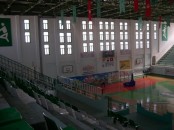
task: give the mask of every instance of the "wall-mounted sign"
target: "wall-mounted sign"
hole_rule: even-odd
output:
[[[73,66],[71,65],[67,65],[63,66],[63,70],[62,68],[63,73],[72,73],[73,71]]]
[[[162,41],[167,41],[168,39],[168,29],[167,24],[162,24]]]
[[[122,60],[124,61],[120,61],[120,70],[132,69],[131,68],[131,64],[130,60]]]

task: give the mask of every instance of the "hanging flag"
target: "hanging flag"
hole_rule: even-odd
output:
[[[63,26],[64,20],[64,10],[61,10],[61,23]]]
[[[150,0],[146,0],[146,15],[145,13],[146,17],[150,17],[151,15],[151,7]]]
[[[97,17],[99,17],[100,19],[101,15],[101,0],[97,0]]]
[[[91,0],[88,0],[88,20],[91,21],[92,19],[91,6]]]
[[[170,16],[167,16],[166,18],[166,22],[167,26],[170,26]]]
[[[151,1],[151,5],[156,5],[158,1],[159,0],[151,0],[150,3]]]
[[[168,28],[166,24],[162,24],[162,41],[167,41],[168,39]]]
[[[159,29],[161,27],[162,17],[163,16],[159,16]]]
[[[76,20],[76,7],[77,6],[73,5],[73,21],[75,24]]]
[[[125,0],[119,0],[120,13],[121,15],[121,13],[125,13]]]
[[[138,29],[141,30],[142,30],[143,23],[142,18],[143,17],[139,17],[138,20]]]
[[[139,4],[138,6],[138,0],[134,0],[134,11],[137,12],[138,12],[138,8]]]

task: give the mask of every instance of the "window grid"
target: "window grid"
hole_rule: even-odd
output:
[[[63,55],[65,54],[65,45],[60,45],[60,54]]]
[[[111,30],[114,30],[114,22],[111,22]]]
[[[71,33],[67,33],[67,42],[71,42]]]
[[[87,52],[87,43],[83,43],[83,52]]]
[[[59,29],[62,30],[64,29],[62,22],[62,20],[59,20]]]
[[[104,50],[104,46],[103,42],[100,42],[100,51],[103,51]]]
[[[30,43],[30,32],[25,32],[25,41],[26,43]]]
[[[44,45],[44,47],[45,55],[49,55],[50,54],[49,49],[49,45]]]
[[[111,50],[115,50],[115,42],[111,42]]]
[[[106,50],[108,51],[110,49],[109,46],[109,42],[106,42]]]
[[[108,40],[109,40],[109,32],[105,32],[105,39]]]
[[[43,28],[44,30],[48,29],[48,20],[43,20]]]
[[[89,21],[88,26],[89,26],[89,30],[92,30],[93,26],[92,25],[92,21]]]
[[[150,47],[150,42],[148,40],[146,43],[147,48],[149,49]]]
[[[30,20],[26,19],[24,21],[24,28],[25,30],[29,30],[29,21]]]
[[[89,40],[92,41],[93,39],[93,32],[89,32]]]
[[[83,41],[86,41],[87,39],[87,33],[85,32],[83,32]]]
[[[109,28],[109,23],[107,22],[105,22],[105,29],[108,30]]]
[[[95,51],[93,49],[93,43],[89,43],[89,51],[91,52]]]
[[[66,22],[66,26],[67,30],[70,30],[71,28],[70,24],[70,20],[67,20]]]
[[[64,33],[59,33],[60,41],[60,43],[64,43]]]
[[[67,45],[67,54],[72,54],[72,45]]]
[[[99,24],[99,29],[102,30],[103,28],[103,22],[100,21]]]
[[[111,40],[114,40],[114,32],[111,32]]]
[[[82,29],[85,30],[86,30],[86,21],[82,21]]]
[[[44,42],[48,42],[48,32],[43,32],[44,38]]]
[[[103,40],[104,39],[103,34],[103,32],[100,32],[100,40]]]

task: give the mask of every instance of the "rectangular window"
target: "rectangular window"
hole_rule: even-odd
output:
[[[158,33],[154,32],[154,39],[157,39],[157,34]]]
[[[71,33],[67,33],[67,42],[71,42]]]
[[[26,43],[30,43],[30,32],[25,32],[25,41]]]
[[[107,22],[105,22],[105,29],[108,30],[109,28],[109,23]]]
[[[111,22],[111,30],[114,30],[114,22]]]
[[[44,42],[48,42],[48,32],[43,32],[44,38]]]
[[[83,52],[87,52],[87,43],[83,43]]]
[[[87,33],[85,32],[83,32],[83,41],[86,41],[87,39]]]
[[[86,30],[86,21],[82,21],[82,29],[85,30]]]
[[[60,54],[63,55],[65,54],[65,46],[64,45],[60,45]]]
[[[157,24],[154,24],[154,31],[158,30],[157,29]]]
[[[67,54],[72,54],[72,45],[67,45]]]
[[[123,40],[123,32],[120,32],[120,40]]]
[[[139,30],[138,23],[135,23],[135,30]]]
[[[92,25],[92,21],[89,21],[88,26],[89,24],[89,30],[92,30],[93,26]]]
[[[48,20],[43,20],[43,29],[48,29]]]
[[[25,19],[24,22],[24,28],[25,30],[29,30],[29,20]]]
[[[111,32],[111,40],[114,40],[115,36],[114,38],[114,32]]]
[[[93,43],[89,43],[89,51],[91,52],[95,51],[93,49]]]
[[[105,39],[108,40],[109,40],[109,32],[105,32],[105,36],[106,34]]]
[[[128,32],[125,32],[125,40],[128,40]]]
[[[49,45],[44,45],[44,49],[45,55],[49,55],[50,54],[49,49]]]
[[[103,28],[103,22],[100,21],[99,24],[99,29],[102,30]]]
[[[125,42],[125,50],[128,50],[128,42]]]
[[[140,39],[139,38],[139,34],[140,33],[136,32],[136,40]]]
[[[128,30],[128,23],[126,21],[124,24],[124,29],[127,30]]]
[[[143,32],[140,32],[140,39],[143,39]]]
[[[100,42],[100,51],[103,51],[104,50],[104,46],[103,42]]]
[[[140,41],[140,48],[143,48],[143,41]]]
[[[89,32],[89,40],[92,41],[93,39],[93,32]]]
[[[120,42],[120,50],[123,50],[124,48],[123,42]]]
[[[106,42],[106,50],[109,50],[109,42]]]
[[[147,37],[145,38],[149,39],[149,32],[147,32]]]
[[[136,41],[136,49],[139,49],[139,43],[140,42]]]
[[[103,37],[103,32],[100,32],[100,40],[101,40],[105,39]]]
[[[59,20],[59,29],[62,30],[63,30],[63,25],[62,20]]]
[[[148,32],[149,30],[149,24],[146,24],[146,28]]]
[[[120,22],[120,30],[123,30],[123,24],[124,23]]]
[[[60,43],[64,43],[64,33],[59,33],[60,41]]]
[[[147,48],[150,48],[150,42],[148,40],[146,43]]]
[[[111,50],[115,50],[115,42],[111,42]]]
[[[71,29],[70,22],[70,20],[67,20],[66,22],[66,26],[67,30]]]

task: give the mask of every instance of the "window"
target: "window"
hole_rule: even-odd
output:
[[[87,40],[87,36],[86,32],[83,32],[83,41],[86,41]]]
[[[146,24],[146,28],[149,32],[149,24]]]
[[[111,42],[111,50],[115,50],[115,42]]]
[[[149,32],[147,32],[147,37],[145,38],[149,39]]]
[[[103,28],[103,22],[100,21],[99,24],[99,29],[102,30]]]
[[[72,54],[72,45],[67,45],[67,52],[68,54]]]
[[[124,24],[124,29],[127,30],[128,30],[128,25],[126,21]]]
[[[60,45],[60,54],[63,55],[65,54],[65,46],[64,45]]]
[[[82,29],[85,30],[86,30],[86,21],[82,21]]]
[[[93,32],[89,32],[89,40],[92,41],[93,39]]]
[[[103,42],[100,42],[100,51],[103,51],[104,50],[104,46]]]
[[[120,50],[123,50],[124,48],[123,42],[120,42]]]
[[[128,50],[128,42],[125,42],[125,49]]]
[[[100,32],[100,40],[103,40],[103,32]]]
[[[139,36],[137,31],[136,34],[136,40],[139,39]]]
[[[25,32],[25,41],[26,43],[30,43],[30,32]]]
[[[48,20],[43,20],[43,29],[48,29]]]
[[[120,32],[120,40],[123,40],[123,32]]]
[[[89,23],[89,30],[92,30],[92,21],[89,21],[88,25]]]
[[[44,45],[44,47],[45,55],[49,55],[50,54],[49,49],[49,45]]]
[[[111,32],[111,40],[114,40],[114,32]]]
[[[147,48],[150,48],[150,42],[148,40],[146,43]]]
[[[87,52],[87,43],[83,43],[83,52]]]
[[[157,24],[154,24],[154,31],[158,30],[157,29]]]
[[[143,32],[140,32],[140,39],[143,39]]]
[[[139,43],[140,42],[136,41],[136,49],[140,48],[139,47]]]
[[[109,42],[106,42],[106,50],[109,50]]]
[[[111,22],[111,30],[114,30],[114,22]]]
[[[108,22],[105,22],[105,29],[108,30],[109,29],[109,25]]]
[[[125,40],[128,40],[128,32],[125,32]]]
[[[135,30],[139,30],[138,23],[135,23]]]
[[[143,48],[143,41],[140,41],[140,48]]]
[[[62,20],[59,20],[59,29],[62,30],[63,29],[63,25]]]
[[[71,42],[71,33],[67,33],[67,42]]]
[[[120,22],[120,30],[123,30],[123,24],[124,23]]]
[[[92,52],[93,52],[93,43],[89,43],[89,51]]]
[[[44,38],[44,42],[48,42],[48,32],[43,32]]]
[[[59,33],[60,41],[60,43],[64,43],[64,33]]]
[[[157,39],[157,34],[158,33],[154,32],[154,39]]]
[[[66,26],[68,30],[71,29],[70,22],[70,20],[67,20],[66,22]]]
[[[105,32],[106,36],[105,35],[106,40],[109,40],[109,32]]]
[[[25,30],[29,30],[29,20],[24,20],[24,28]]]

